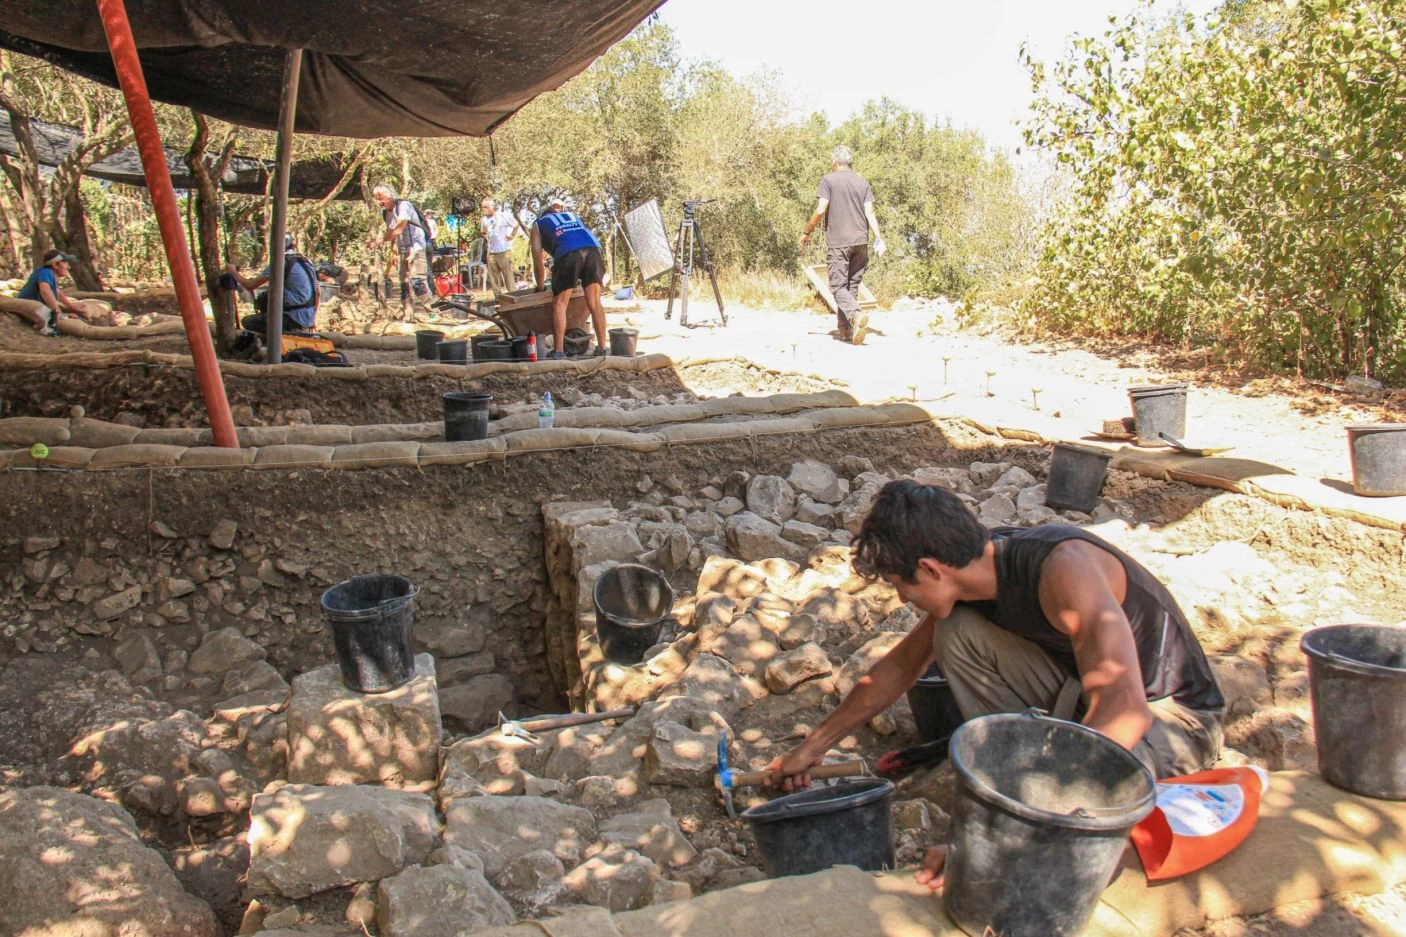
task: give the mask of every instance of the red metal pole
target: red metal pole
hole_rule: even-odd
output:
[[[199,290],[159,132],[123,0],[96,0],[117,76],[125,98],[171,272],[200,387],[216,446],[235,448],[239,447]]]

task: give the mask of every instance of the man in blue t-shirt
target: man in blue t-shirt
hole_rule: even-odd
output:
[[[87,319],[92,318],[83,304],[68,297],[59,289],[58,278],[69,275],[69,265],[76,258],[59,250],[49,250],[43,256],[40,267],[32,271],[16,298],[42,304],[42,308],[37,306],[14,310],[17,315],[34,325],[44,336],[58,335],[57,325],[61,311]],[[105,321],[95,324],[110,324]]]
[[[549,202],[549,212],[538,218],[532,228],[531,242],[536,288],[543,290],[545,259],[549,254],[552,259],[552,273],[554,346],[547,358],[564,358],[564,346],[568,307],[573,289],[580,283],[591,315],[597,343],[594,355],[601,356],[607,355],[605,316],[601,300],[604,262],[599,241],[586,227],[578,215],[565,209],[561,198],[553,197]]]
[[[285,275],[282,320],[283,333],[312,330],[315,326],[318,300],[318,289],[315,269],[310,262],[296,252],[292,235],[285,235]],[[267,290],[254,295],[256,313],[241,320],[241,325],[245,330],[261,335],[265,334],[267,325],[268,299]],[[239,274],[232,263],[225,269],[243,289],[253,292],[266,285],[270,278],[270,267],[265,267],[256,278],[247,278]]]

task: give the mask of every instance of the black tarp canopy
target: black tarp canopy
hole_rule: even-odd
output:
[[[581,71],[662,4],[663,0],[539,0],[529,3],[492,0],[127,0],[126,7],[151,97],[236,123],[266,129],[277,127],[286,49],[303,49],[295,131],[351,137],[485,135],[536,96],[557,87]],[[2,0],[0,46],[47,61],[105,84],[117,85],[112,62],[94,0]]]
[[[344,168],[333,158],[303,160],[292,164],[290,176],[290,197],[300,199],[319,199],[325,197],[344,175]],[[83,139],[83,130],[67,125],[31,119],[30,126],[39,162],[42,166],[56,167]],[[274,168],[273,161],[235,154],[219,183],[225,192],[237,194],[264,195]],[[84,171],[85,175],[116,183],[145,187],[147,183],[143,164],[135,147],[130,147],[92,165]],[[180,151],[167,147],[165,151],[167,165],[175,188],[189,189],[194,186]],[[16,157],[20,151],[8,121],[0,121],[0,153]],[[336,196],[337,200],[361,200],[361,173],[359,169]]]

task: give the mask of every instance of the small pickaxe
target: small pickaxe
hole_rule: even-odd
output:
[[[500,731],[504,736],[520,738],[535,744],[541,740],[533,733],[616,719],[629,718],[635,714],[635,708],[624,708],[615,710],[593,713],[577,713],[565,715],[544,717],[525,721],[510,720],[500,711],[497,718]]]
[[[737,787],[758,786],[765,782],[767,775],[764,771],[742,772],[734,772],[728,767],[727,752],[727,735],[723,732],[718,743],[717,759],[718,769],[717,779],[727,813],[731,817],[737,817],[733,802],[732,790]],[[864,775],[869,773],[863,760],[838,764],[825,764],[814,767],[807,772],[812,779],[823,779]]]

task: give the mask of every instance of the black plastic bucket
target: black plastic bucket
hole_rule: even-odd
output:
[[[611,356],[620,356],[633,357],[636,353],[638,330],[633,328],[625,328],[613,328],[609,330],[610,352]]]
[[[485,360],[481,345],[486,342],[499,340],[494,333],[488,332],[474,335],[470,337],[470,352],[471,360],[476,361]]]
[[[759,848],[765,873],[770,878],[809,874],[840,865],[852,865],[869,872],[895,868],[890,801],[896,787],[889,781],[867,778],[840,782],[828,787],[818,787],[782,797],[744,811],[742,817],[749,822]]]
[[[985,715],[965,722],[951,739],[950,758],[957,775],[952,836],[945,871],[944,901],[949,915],[968,935],[999,934],[1003,937],[1073,937],[1083,932],[1127,845],[1132,827],[1154,809],[1155,786],[1151,773],[1133,755],[1103,735],[1076,723],[1030,713]]]
[[[482,355],[482,360],[510,360],[512,356],[512,342],[499,339],[480,342],[479,349]]]
[[[438,362],[464,364],[467,362],[468,340],[445,340],[436,343],[435,347]]]
[[[1158,433],[1165,433],[1179,440],[1185,437],[1188,383],[1182,382],[1164,384],[1134,386],[1127,389],[1134,415],[1137,443],[1144,445],[1166,445]]]
[[[926,743],[950,737],[963,720],[950,686],[938,667],[934,663],[906,694],[917,728],[920,741]]]
[[[605,572],[597,581],[592,592],[596,618],[596,634],[604,656],[614,662],[633,665],[640,662],[646,650],[657,643],[665,620],[670,616],[674,597],[673,590],[667,579],[658,571],[639,564],[621,564]]]
[[[344,683],[352,690],[364,693],[388,692],[406,683],[414,676],[413,627],[413,601],[419,590],[407,577],[391,574],[373,574],[354,577],[330,587],[321,595],[321,608],[332,629],[336,654]]]
[[[444,332],[436,330],[417,330],[415,334],[417,358],[431,360],[436,360],[436,352],[435,345],[444,338]]]
[[[490,409],[493,399],[492,394],[477,392],[448,392],[443,395],[445,441],[481,440],[487,438],[489,425]]]
[[[1367,496],[1393,496],[1406,495],[1406,423],[1352,425],[1347,428],[1352,468],[1353,488],[1357,494]]]
[[[510,339],[511,347],[511,358],[514,360],[528,360],[529,356],[527,336],[516,336]]]
[[[1046,487],[1045,504],[1052,508],[1091,512],[1097,506],[1113,453],[1096,447],[1060,442],[1056,442],[1053,447]]]
[[[1342,624],[1313,629],[1301,638],[1301,648],[1307,656],[1319,771],[1333,785],[1367,796],[1392,800],[1406,800],[1406,628],[1367,624]]]

